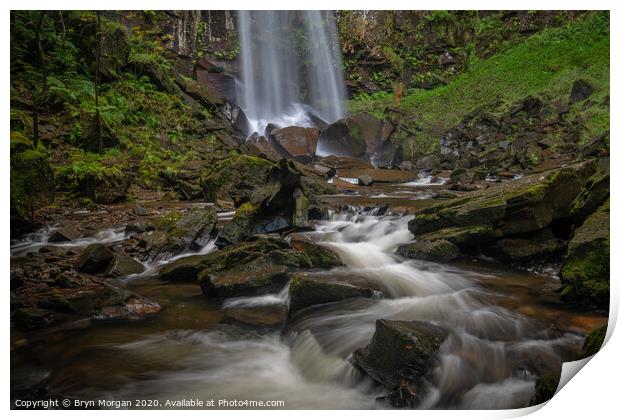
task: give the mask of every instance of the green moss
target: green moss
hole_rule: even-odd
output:
[[[583,346],[582,353],[582,357],[588,357],[592,356],[598,352],[601,348],[604,342],[607,330],[607,325],[605,325],[592,331],[587,335]]]
[[[554,395],[558,387],[560,378],[560,373],[545,373],[540,376],[536,382],[535,391],[535,395],[530,404],[531,406],[540,404],[545,402],[551,399]]]

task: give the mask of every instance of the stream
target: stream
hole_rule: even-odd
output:
[[[346,266],[330,270],[329,275],[360,277],[376,284],[381,292],[375,296],[316,306],[297,315],[281,330],[251,327],[225,321],[222,308],[264,306],[288,300],[287,286],[278,294],[218,301],[205,299],[198,285],[161,283],[155,276],[161,264],[150,265],[145,273],[121,280],[131,289],[162,304],[166,309],[154,319],[136,323],[77,325],[31,334],[28,351],[11,352],[12,380],[47,377],[53,394],[93,400],[155,400],[153,408],[162,407],[165,400],[202,399],[284,401],[284,408],[358,409],[389,408],[377,398],[386,393],[349,363],[352,352],[370,342],[377,319],[424,320],[444,327],[450,332],[425,380],[428,389],[420,408],[500,409],[526,407],[533,395],[537,371],[560,371],[562,362],[576,359],[581,350],[584,332],[607,321],[605,315],[577,313],[560,305],[556,292],[560,281],[552,275],[512,270],[484,259],[454,264],[440,264],[401,258],[394,251],[413,238],[406,225],[413,215],[376,215],[376,211],[350,208],[318,223],[309,236],[338,254]],[[97,241],[107,243],[122,240],[122,232],[116,227],[64,246],[83,246]],[[11,245],[15,255],[40,247],[53,227]],[[199,253],[209,253],[217,248],[210,242]]]

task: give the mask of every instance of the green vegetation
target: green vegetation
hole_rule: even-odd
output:
[[[504,52],[486,59],[472,62],[468,70],[448,84],[431,90],[416,90],[404,97],[399,106],[395,102],[394,95],[382,92],[372,95],[365,95],[350,102],[350,112],[368,111],[380,117],[385,116],[385,108],[394,108],[404,116],[403,120],[415,121],[417,126],[415,140],[407,140],[422,143],[424,147],[435,151],[438,147],[438,137],[441,132],[454,126],[468,113],[481,107],[489,107],[493,113],[501,114],[516,102],[530,95],[548,96],[567,104],[573,82],[578,79],[583,79],[595,88],[590,101],[596,104],[586,111],[586,124],[583,128],[586,137],[609,130],[609,111],[604,103],[609,94],[610,45],[609,40],[609,13],[597,12],[559,28],[549,28]],[[574,118],[581,110],[571,111],[569,118]],[[410,149],[417,145],[408,144]]]

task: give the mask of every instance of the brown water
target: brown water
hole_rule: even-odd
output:
[[[52,331],[26,334],[13,329],[11,340],[11,376],[13,390],[46,376],[52,394],[90,399],[153,399],[162,405],[170,398],[283,400],[286,408],[385,408],[374,399],[385,393],[353,368],[348,359],[352,351],[370,342],[376,319],[426,320],[447,327],[451,332],[427,378],[428,395],[421,405],[426,408],[512,408],[526,406],[532,396],[537,371],[558,371],[562,362],[575,359],[580,352],[584,333],[607,322],[606,315],[578,312],[560,304],[556,291],[560,284],[553,276],[513,270],[492,263],[480,261],[447,265],[400,259],[393,254],[398,246],[412,239],[406,225],[410,216],[371,216],[353,211],[339,214],[316,226],[315,239],[336,251],[347,265],[334,275],[361,276],[382,284],[382,299],[360,299],[324,305],[302,313],[283,333],[278,329],[258,329],[223,321],[221,304],[258,306],[287,301],[286,289],[278,295],[224,302],[205,299],[197,285],[164,284],[152,275],[130,281],[128,287],[162,304],[166,309],[151,321],[102,325],[84,321]]]

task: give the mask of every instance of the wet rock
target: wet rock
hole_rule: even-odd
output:
[[[289,292],[290,299],[289,310],[292,315],[303,309],[311,306],[344,300],[354,298],[371,298],[378,290],[372,284],[364,279],[357,279],[345,278],[331,274],[300,274],[293,275],[290,285]]]
[[[224,308],[224,313],[225,319],[234,321],[248,325],[262,327],[277,327],[281,326],[286,322],[287,316],[287,308],[285,304],[281,303],[275,303],[256,306],[237,306]]]
[[[460,257],[460,251],[455,245],[448,241],[439,239],[434,241],[416,241],[410,244],[404,245],[398,248],[397,254],[410,258],[438,262],[448,262]]]
[[[431,240],[442,239],[447,240],[458,246],[462,252],[475,252],[480,247],[506,237],[539,231],[549,226],[552,222],[569,217],[571,205],[585,181],[593,172],[594,166],[592,161],[529,176],[507,183],[496,184],[484,190],[475,191],[461,197],[438,204],[418,212],[408,225],[418,240]]]
[[[84,176],[80,182],[79,187],[82,195],[91,199],[98,204],[112,204],[126,200],[128,190],[131,183],[129,178],[122,175],[110,173],[104,173],[102,174],[88,174]]]
[[[535,394],[530,402],[530,406],[533,406],[544,403],[551,399],[555,394],[557,390],[561,376],[559,372],[550,372],[542,374],[537,380],[535,387]]]
[[[404,161],[399,164],[398,168],[405,171],[412,171],[413,169],[413,164],[409,161]]]
[[[311,161],[314,156],[317,146],[319,135],[319,129],[315,128],[310,128],[292,126],[273,130],[270,136],[275,142],[280,147],[286,151],[287,157],[306,163]]]
[[[130,236],[134,234],[138,234],[146,232],[153,231],[156,229],[155,223],[153,221],[146,219],[140,219],[128,224],[125,228],[124,232],[125,236]]]
[[[98,308],[93,315],[93,319],[97,321],[133,321],[142,320],[158,313],[163,309],[159,303],[155,302],[128,290],[120,288],[107,286],[103,299]]]
[[[229,103],[235,103],[237,99],[236,96],[236,85],[234,77],[228,74],[222,73],[220,72],[206,71],[202,68],[198,68],[198,63],[195,73],[197,82],[202,85],[206,86],[210,92],[212,92],[225,100]]]
[[[82,235],[77,229],[77,228],[72,225],[67,225],[52,233],[48,239],[48,242],[54,243],[63,242],[70,242],[79,239]]]
[[[605,325],[596,329],[595,329],[588,333],[584,342],[581,357],[584,358],[592,356],[598,352],[603,346],[607,330],[607,325]]]
[[[458,183],[463,185],[472,184],[476,182],[485,180],[486,176],[486,172],[478,170],[471,170],[463,168],[458,168],[451,172],[450,176],[450,180],[454,183]]]
[[[308,220],[309,216],[308,214],[309,210],[309,201],[303,194],[299,188],[294,191],[293,197],[295,201],[295,206],[291,225],[297,228],[308,228],[310,225]]]
[[[571,104],[582,101],[590,97],[593,92],[593,87],[588,83],[582,80],[578,80],[573,83],[570,97],[570,101]]]
[[[609,198],[610,192],[610,183],[609,160],[603,158],[599,163],[597,172],[590,177],[585,183],[581,191],[574,201],[571,206],[571,216],[579,225],[602,204]]]
[[[46,327],[52,324],[54,319],[54,315],[51,311],[35,307],[27,307],[25,308],[19,308],[12,313],[12,320],[18,325],[27,329],[34,329]]]
[[[336,253],[325,247],[317,244],[317,243],[304,234],[300,233],[295,233],[288,236],[292,249],[302,253],[307,256],[310,260],[313,268],[318,268],[327,269],[343,265],[342,262]]]
[[[231,124],[234,129],[244,138],[249,132],[250,123],[242,110],[237,106],[227,101],[222,108],[222,112],[227,119]]]
[[[505,238],[497,241],[497,246],[500,256],[514,262],[544,262],[559,254],[564,248],[564,242],[556,237],[550,228],[546,228],[540,231],[535,232],[524,237],[510,238]]]
[[[275,162],[283,158],[282,153],[276,149],[276,145],[273,144],[273,141],[264,136],[262,136],[257,133],[254,133],[247,139],[246,144],[251,145],[257,150],[253,154],[261,158],[269,160]]]
[[[396,321],[380,319],[376,321],[376,328],[371,343],[366,347],[356,350],[353,354],[353,363],[373,379],[383,385],[392,392],[387,399],[394,405],[415,407],[424,396],[421,380],[426,375],[435,359],[441,345],[448,335],[446,330],[430,323],[417,321]]]
[[[371,176],[370,176],[366,174],[363,174],[358,177],[358,181],[359,185],[366,186],[372,186],[374,182]]]
[[[337,121],[329,125],[326,129],[321,132],[318,142],[317,149],[322,154],[333,154],[337,156],[350,157],[361,157],[365,156],[367,151],[366,146],[366,142],[363,136],[362,129],[356,121],[349,118],[345,118]]]
[[[609,304],[610,260],[610,203],[609,199],[586,219],[582,226],[576,229],[569,243],[566,257],[560,271],[560,277],[565,286],[562,292],[563,299],[578,302],[585,305],[592,305],[598,308],[607,309]]]
[[[81,254],[78,261],[78,267],[81,272],[90,273],[94,273],[103,272],[114,257],[114,253],[108,249],[108,247],[102,244],[91,244]]]
[[[146,253],[147,257],[151,259],[161,259],[182,253],[191,249],[198,250],[205,246],[214,231],[218,220],[216,211],[212,206],[201,208],[192,208],[183,213],[173,212],[166,215],[159,219],[156,225],[157,230],[151,232],[147,238]]]
[[[425,171],[432,171],[440,168],[440,161],[438,157],[434,155],[430,155],[424,157],[417,160],[415,165],[417,169]]]
[[[320,164],[314,164],[313,168],[320,173],[325,176],[326,179],[330,179],[334,177],[336,174],[336,170],[333,168],[328,167]]]
[[[213,274],[210,269],[206,269],[198,275],[198,280],[204,295],[210,298],[227,298],[241,296],[248,296],[265,294],[278,292],[288,281],[290,277],[288,267],[284,266],[272,266],[250,271],[230,271],[217,274]]]
[[[112,260],[110,261],[105,273],[107,276],[119,278],[125,277],[134,274],[138,274],[143,272],[145,268],[141,263],[130,257],[123,255],[116,254]]]
[[[187,181],[182,179],[177,179],[174,188],[178,195],[180,200],[195,200],[203,197],[202,190],[199,185],[191,183]]]

